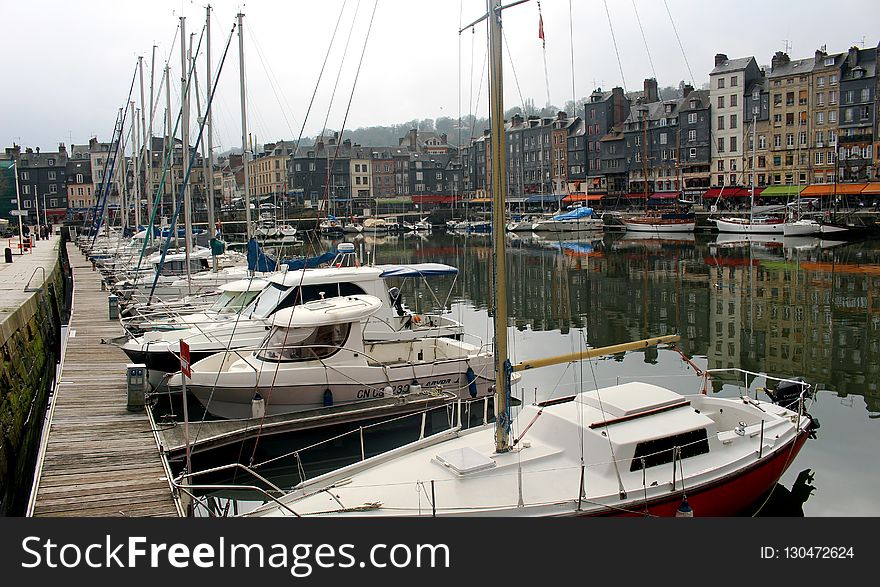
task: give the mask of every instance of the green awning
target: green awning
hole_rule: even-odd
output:
[[[412,197],[400,197],[398,198],[378,198],[375,200],[377,204],[387,205],[396,204],[412,204]]]
[[[796,196],[807,186],[797,185],[775,185],[765,188],[760,194],[761,197],[768,196]]]

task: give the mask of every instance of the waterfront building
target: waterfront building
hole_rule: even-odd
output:
[[[715,55],[715,67],[710,73],[710,97],[713,121],[712,128],[712,186],[742,186],[741,165],[744,151],[742,142],[743,110],[745,91],[762,74],[754,57],[731,59],[720,53]]]

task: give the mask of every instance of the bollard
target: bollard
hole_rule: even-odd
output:
[[[6,248],[5,249],[5,262],[8,263],[12,263],[13,261],[12,249],[8,247]]]
[[[101,291],[106,291],[107,287],[106,280],[101,279]]]
[[[145,400],[145,395],[147,387],[146,374],[146,364],[128,364],[126,373],[127,385],[127,407],[128,411],[136,412],[144,410]]]
[[[111,320],[118,319],[119,313],[118,297],[115,295],[108,296],[109,314],[109,319]]]

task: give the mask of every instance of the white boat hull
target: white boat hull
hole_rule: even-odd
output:
[[[590,218],[582,218],[574,220],[562,220],[558,221],[550,220],[541,221],[535,224],[532,230],[536,232],[569,232],[582,231],[601,230],[605,227],[602,219],[588,217]]]
[[[808,236],[820,233],[821,227],[817,222],[810,220],[802,220],[794,222],[785,223],[783,230],[786,237],[795,236]]]
[[[696,222],[672,223],[656,223],[624,221],[624,225],[627,231],[642,232],[668,233],[673,232],[677,233],[692,232],[695,230]]]
[[[722,219],[712,219],[718,228],[719,232],[743,234],[767,234],[784,235],[784,223],[764,223],[760,222],[752,223],[746,220],[742,221],[738,221],[720,218]]]

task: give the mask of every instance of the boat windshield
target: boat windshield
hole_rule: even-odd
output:
[[[324,325],[313,328],[293,328],[277,327],[273,328],[266,340],[263,347],[257,354],[259,360],[283,362],[312,360],[326,358],[336,353],[348,338],[351,323],[340,324]]]
[[[285,296],[289,292],[291,288],[275,283],[271,283],[269,287],[265,288],[256,298],[245,313],[250,317],[259,318],[266,318],[276,309],[279,303]]]
[[[217,301],[212,305],[211,310],[225,314],[232,314],[239,313],[243,308],[248,306],[260,293],[259,289],[254,291],[234,292],[223,292]]]

